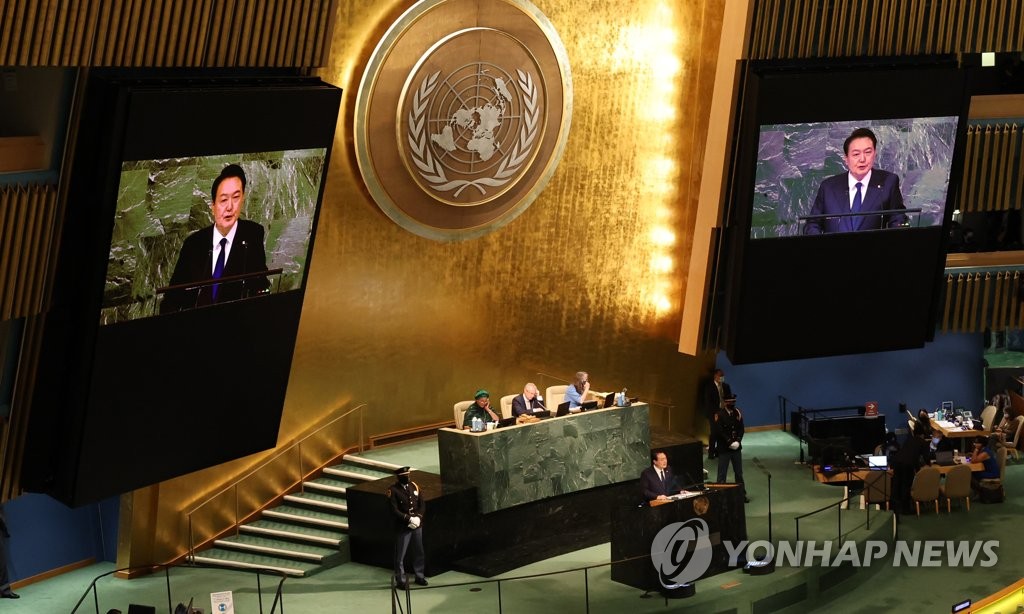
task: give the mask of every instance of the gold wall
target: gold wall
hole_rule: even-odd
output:
[[[528,380],[545,387],[587,369],[597,391],[622,389],[656,403],[652,419],[679,432],[695,432],[704,426],[693,418],[699,379],[709,372],[714,356],[688,357],[678,352],[681,311],[724,0],[639,0],[611,3],[601,0],[538,0],[535,5],[552,20],[569,54],[574,91],[572,126],[564,158],[547,188],[525,213],[493,234],[466,242],[438,243],[405,232],[377,209],[362,185],[351,142],[353,106],[362,68],[385,27],[410,3],[379,0],[352,0],[338,3],[329,58],[319,76],[345,90],[320,218],[279,440],[282,446],[342,405],[367,402],[367,435],[452,420],[452,405],[484,386],[493,397],[519,392]],[[159,534],[147,548],[135,522],[132,561],[150,547],[152,561],[165,561],[182,552],[187,543],[182,512],[259,459],[252,457],[136,492],[140,502],[157,494]]]

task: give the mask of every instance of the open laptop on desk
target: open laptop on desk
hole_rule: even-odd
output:
[[[556,413],[556,417],[564,416],[569,414],[569,410],[570,402],[566,401],[558,405]]]
[[[937,451],[935,457],[935,465],[942,466],[951,466],[957,464],[954,458],[954,451]]]
[[[597,409],[598,405],[598,401],[588,401],[581,404],[580,409],[582,411],[586,411],[594,409]]]
[[[516,424],[517,417],[510,417],[508,418],[504,418],[498,421],[497,428],[501,428],[509,426]]]
[[[612,392],[606,395],[604,399],[603,407],[608,408],[615,406],[615,397],[616,393]]]
[[[870,470],[884,470],[888,468],[888,459],[886,455],[863,454],[858,456],[861,462]]]

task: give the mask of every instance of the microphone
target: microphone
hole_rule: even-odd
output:
[[[538,403],[541,410],[547,411],[547,410],[543,402],[543,398],[542,396],[538,394],[535,398],[535,399]]]

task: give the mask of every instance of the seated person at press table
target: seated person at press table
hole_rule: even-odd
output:
[[[585,400],[590,390],[589,376],[587,372],[580,371],[575,374],[574,382],[568,386],[565,395],[565,401],[569,402],[569,408],[574,409],[579,408]]]
[[[1016,433],[1017,427],[1017,417],[1012,415],[1009,410],[1005,410],[1001,421],[994,431],[1001,434],[1002,434],[1006,441],[1012,441]]]
[[[512,401],[512,413],[515,418],[525,414],[531,414],[535,411],[543,411],[545,408],[540,395],[538,389],[534,383],[527,383],[524,387],[523,394],[516,396]]]
[[[681,492],[672,469],[668,465],[667,454],[662,450],[656,450],[651,453],[652,465],[644,469],[641,473],[641,487],[644,499],[649,501],[654,500],[668,500],[671,496]]]
[[[488,391],[484,389],[479,389],[475,395],[475,403],[469,407],[464,416],[462,428],[468,431],[471,427],[473,418],[479,418],[485,422],[498,422],[499,418],[498,414],[490,408],[490,400]]]
[[[988,444],[988,439],[984,436],[977,436],[974,441],[973,450],[970,456],[971,463],[983,463],[983,469],[979,471],[972,471],[972,487],[976,492],[980,487],[980,480],[991,478],[1000,478],[1000,472],[999,465],[996,458]]]
[[[932,431],[929,447],[929,458],[934,459],[937,452],[948,451],[953,451],[954,447],[951,441],[943,435],[941,431],[937,429]]]
[[[926,437],[930,437],[933,429],[931,423],[928,411],[922,408],[918,412],[915,424],[915,433],[920,434]]]

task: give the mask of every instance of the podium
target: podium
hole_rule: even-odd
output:
[[[611,580],[645,591],[655,591],[661,588],[657,571],[651,560],[651,545],[660,530],[670,524],[700,518],[707,522],[712,549],[711,563],[701,578],[707,577],[730,570],[725,542],[737,543],[747,539],[743,488],[736,484],[709,484],[707,490],[697,496],[661,504],[654,502],[649,506],[617,508],[612,511],[611,555],[613,561],[632,560],[613,563],[611,569]]]

